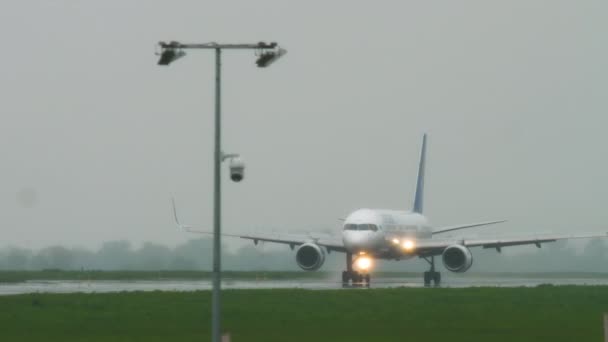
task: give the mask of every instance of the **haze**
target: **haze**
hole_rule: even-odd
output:
[[[205,52],[192,53],[169,67],[157,67],[154,46],[159,40],[235,42],[277,41],[290,51],[286,57],[267,69],[255,69],[254,56],[247,52],[225,52],[223,76],[224,150],[241,153],[247,164],[246,180],[236,185],[224,179],[224,231],[274,230],[279,231],[340,230],[339,218],[360,207],[409,209],[413,198],[420,138],[424,132],[430,133],[425,212],[437,226],[491,219],[509,219],[508,224],[487,228],[506,234],[533,232],[606,232],[605,199],[608,195],[608,163],[605,156],[608,98],[608,29],[606,1],[508,1],[369,2],[201,1],[115,1],[91,2],[59,1],[3,1],[0,5],[0,36],[2,43],[0,153],[2,157],[0,246],[42,247],[56,244],[97,248],[109,240],[147,241],[175,246],[193,237],[174,228],[169,197],[175,194],[183,221],[212,228],[213,55]]]

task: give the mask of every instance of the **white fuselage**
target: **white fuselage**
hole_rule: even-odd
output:
[[[345,220],[342,234],[344,245],[349,252],[354,254],[361,253],[367,253],[377,258],[390,259],[404,259],[415,255],[408,253],[408,248],[403,248],[404,243],[414,246],[417,240],[432,238],[432,230],[426,217],[418,213],[407,211],[366,209],[360,209],[350,214]]]

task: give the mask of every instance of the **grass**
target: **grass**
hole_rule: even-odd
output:
[[[488,288],[434,289],[416,288],[336,290],[317,291],[303,290],[228,290],[223,292],[223,330],[231,332],[234,341],[307,341],[521,341],[600,341],[602,337],[602,313],[608,311],[608,287],[562,286],[542,286],[535,288]],[[0,341],[210,341],[210,291],[196,292],[141,292],[106,294],[35,294],[0,297]]]

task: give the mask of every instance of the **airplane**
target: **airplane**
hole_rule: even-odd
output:
[[[430,225],[429,221],[423,214],[423,206],[427,137],[424,133],[421,150],[413,208],[409,211],[397,210],[360,209],[353,212],[344,219],[341,236],[318,235],[273,234],[222,234],[222,236],[233,237],[251,240],[257,245],[259,241],[289,245],[292,250],[296,249],[295,258],[297,265],[305,271],[316,271],[323,265],[327,254],[334,252],[346,253],[346,268],[342,273],[342,283],[343,287],[358,286],[370,286],[371,271],[375,260],[406,260],[416,257],[424,259],[431,268],[423,274],[424,286],[430,286],[432,282],[438,287],[441,282],[441,274],[435,270],[435,257],[441,256],[445,269],[457,273],[465,272],[473,265],[472,247],[493,248],[499,253],[503,247],[523,245],[534,245],[539,248],[545,243],[568,239],[607,237],[608,233],[601,234],[528,236],[511,238],[490,238],[440,237],[448,232],[502,223],[506,220],[491,221],[434,228]],[[197,230],[191,226],[180,224],[178,217],[174,199],[173,210],[175,222],[179,228],[196,233],[213,234],[212,232]]]

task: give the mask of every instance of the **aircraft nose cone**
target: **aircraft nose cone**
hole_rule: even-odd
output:
[[[374,248],[374,243],[372,234],[368,232],[351,232],[345,235],[343,240],[346,248],[351,251],[356,251],[354,252],[363,251],[368,251]]]

